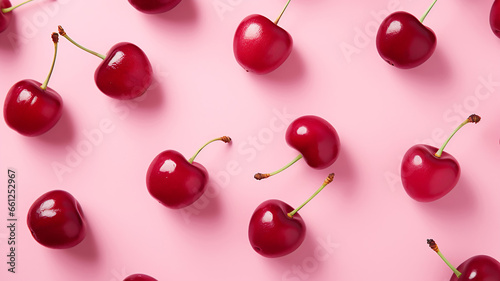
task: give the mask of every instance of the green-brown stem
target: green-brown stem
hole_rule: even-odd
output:
[[[458,277],[460,277],[462,273],[457,270],[444,256],[439,249],[436,243],[433,239],[427,239],[427,243],[431,249],[435,251],[441,258],[450,268],[455,274]]]
[[[288,1],[278,17],[278,18],[273,22],[277,25],[279,21],[284,13],[288,6],[291,1],[292,0],[288,0]]]
[[[231,140],[231,138],[227,136],[224,136],[219,138],[213,139],[209,141],[200,148],[200,149],[187,161],[192,164],[197,156],[201,151],[204,148],[209,144],[216,141],[222,141],[225,143],[229,143]]]
[[[423,22],[430,11],[433,7],[437,1],[438,0],[434,0],[433,2],[427,10],[420,18],[419,20],[423,23]]]
[[[302,204],[298,207],[292,211],[287,214],[287,216],[291,218],[303,207],[308,203],[318,194],[323,190],[326,186],[327,185],[332,182],[334,177],[334,173],[330,173],[323,183],[323,185],[309,198]]]
[[[6,13],[10,12],[15,9],[23,5],[32,1],[34,0],[29,0],[27,1],[26,1],[17,5],[2,9],[1,10],[2,13]]]
[[[54,54],[50,70],[48,75],[46,79],[40,87],[41,87],[41,89],[45,91],[46,90],[50,79],[53,72],[56,60],[57,54],[59,37],[57,32],[56,34],[55,32],[53,33],[52,33],[51,37],[54,44]]]
[[[470,123],[477,123],[480,121],[481,117],[475,114],[472,114],[453,131],[452,133],[440,148],[435,154],[436,157],[441,157],[442,153],[444,150],[444,149],[448,143],[457,131],[467,124]]]
[[[59,25],[58,28],[59,34],[65,38],[73,44],[79,48],[102,59],[104,60],[106,57],[106,56],[86,48],[76,42],[69,37],[66,33],[62,26]]]
[[[278,170],[271,173],[256,173],[254,176],[255,179],[259,180],[264,179],[279,173],[283,171],[292,165],[303,157],[300,153],[296,158],[294,158],[291,162],[287,164],[283,167]]]

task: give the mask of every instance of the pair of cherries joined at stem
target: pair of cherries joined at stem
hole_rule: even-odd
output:
[[[233,51],[237,61],[246,71],[258,74],[266,74],[275,70],[284,63],[292,51],[293,41],[289,33],[278,25],[279,20],[288,6],[291,0],[289,0],[279,16],[274,22],[263,16],[258,14],[252,14],[243,19],[236,30],[233,41]]]
[[[182,0],[128,0],[131,5],[137,10],[147,14],[157,14],[166,12],[171,10],[177,6]]]
[[[26,1],[14,6],[13,7],[10,1],[11,0],[0,0],[0,32],[2,32],[6,30],[10,24],[12,17],[12,11],[17,8],[23,5],[32,1],[34,0],[30,0]]]
[[[468,123],[477,123],[481,119],[478,115],[472,114],[463,122],[458,126],[439,149],[430,145],[418,144],[411,147],[404,155],[401,166],[401,177],[403,186],[408,195],[416,201],[425,202],[430,202],[441,198],[451,191],[457,185],[461,171],[458,161],[450,154],[443,150],[457,131]]]
[[[178,209],[186,207],[190,205],[200,198],[205,192],[209,176],[207,171],[204,166],[194,161],[201,150],[211,143],[217,141],[223,141],[225,144],[231,142],[231,137],[224,136],[209,141],[204,145],[188,160],[181,154],[174,150],[167,150],[162,152],[155,157],[148,168],[146,176],[146,183],[148,191],[152,197],[165,206],[174,209]]]
[[[427,243],[431,249],[433,249],[450,268],[454,272],[449,281],[471,280],[469,281],[496,281],[500,280],[500,263],[495,259],[489,256],[485,255],[477,255],[470,258],[465,261],[456,268],[446,259],[439,249],[436,243],[433,239],[427,239]]]
[[[379,55],[389,64],[402,69],[408,69],[416,67],[420,65],[429,59],[435,51],[437,39],[435,33],[429,28],[422,23],[436,2],[435,0],[422,17],[418,19],[411,14],[403,11],[399,11],[391,14],[383,20],[378,30],[376,38],[376,45]]]

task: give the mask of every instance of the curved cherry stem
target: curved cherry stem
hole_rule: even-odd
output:
[[[278,23],[284,13],[288,6],[291,1],[292,0],[288,0],[288,1],[278,17],[274,22],[274,24],[278,25]]]
[[[437,1],[438,0],[434,0],[434,1],[427,10],[420,18],[419,20],[423,23],[423,22],[430,11],[433,7]]]
[[[50,79],[53,72],[56,60],[57,55],[59,38],[58,33],[54,33],[56,32],[52,33],[51,37],[54,44],[54,54],[50,70],[48,75],[46,79],[41,86],[40,86],[42,90],[46,90]]]
[[[255,179],[259,180],[264,179],[277,174],[285,170],[294,164],[294,163],[303,158],[303,157],[300,153],[298,156],[294,158],[291,162],[287,164],[283,167],[278,170],[271,173],[256,173],[254,176]]]
[[[62,26],[61,27],[59,24],[58,29],[59,34],[65,38],[73,44],[79,48],[102,59],[104,60],[107,57],[103,55],[91,50],[84,47],[77,43],[67,35],[65,31]]]
[[[480,116],[476,115],[477,114],[472,114],[463,122],[455,129],[445,142],[435,154],[436,157],[441,157],[442,153],[444,150],[444,149],[448,143],[458,130],[462,128],[464,126],[469,123],[477,123],[481,120]]]
[[[33,1],[34,0],[29,0],[27,1],[26,1],[17,5],[7,8],[1,9],[2,14],[3,13],[7,13],[10,12],[15,9],[25,4]]]
[[[325,180],[320,188],[310,197],[302,204],[298,207],[292,211],[287,214],[288,217],[292,218],[297,212],[314,198],[320,192],[330,183],[332,182],[334,177],[334,173],[332,173],[328,175],[328,176]]]
[[[458,278],[463,274],[457,270],[444,256],[439,249],[436,243],[433,239],[427,239],[427,243],[431,249],[435,251],[441,258],[450,268],[455,274],[457,277]]]
[[[227,143],[231,142],[231,138],[227,136],[224,136],[219,138],[213,139],[204,144],[188,161],[191,165],[192,164],[197,156],[201,151],[203,149],[209,144],[216,141],[224,141],[222,142]]]

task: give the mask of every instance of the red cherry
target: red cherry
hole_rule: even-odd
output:
[[[153,79],[153,73],[151,64],[145,53],[138,47],[131,43],[124,42],[115,44],[105,56],[85,48],[74,41],[69,37],[61,26],[59,26],[59,34],[80,48],[94,55],[99,57],[103,60],[96,70],[94,77],[97,87],[105,94],[116,99],[131,99],[136,98],[144,94],[151,84]]]
[[[146,185],[151,196],[167,207],[177,209],[185,207],[193,203],[202,196],[206,189],[206,185],[208,180],[208,174],[205,168],[201,164],[194,162],[195,158],[202,149],[210,143],[219,140],[227,143],[232,140],[228,137],[222,137],[207,142],[203,147],[199,149],[193,157],[187,160],[179,152],[172,150],[167,150],[162,152],[153,159],[148,169],[146,177]]]
[[[492,5],[490,12],[489,20],[490,26],[493,32],[496,36],[500,38],[500,1],[495,0]]]
[[[470,280],[473,281],[496,281],[500,280],[500,262],[489,256],[483,255],[477,255],[472,257],[468,259],[464,262],[456,269],[444,256],[439,249],[436,243],[433,239],[428,239],[427,242],[432,250],[433,249],[450,268],[454,273],[451,277],[450,281]]]
[[[11,21],[12,14],[11,12],[15,9],[29,2],[33,1],[34,0],[29,0],[15,6],[12,6],[10,1],[8,0],[0,0],[0,33],[6,30],[9,25]]]
[[[282,201],[273,199],[265,201],[258,206],[254,212],[250,220],[248,234],[250,243],[253,249],[262,256],[270,258],[279,257],[290,254],[298,248],[302,243],[305,237],[306,227],[302,218],[297,212],[311,200],[328,184],[333,180],[334,174],[330,174],[323,184],[307,201],[294,210],[290,205]]]
[[[327,121],[320,117],[311,115],[307,115],[298,118],[289,125],[286,132],[286,140],[289,145],[299,151],[300,153],[294,160],[281,169],[271,173],[266,174],[258,173],[253,176],[258,180],[272,176],[286,169],[302,158],[304,158],[307,164],[314,169],[323,169],[332,165],[338,157],[340,149],[340,142],[338,134],[332,125]]]
[[[172,9],[178,5],[181,1],[182,0],[128,0],[131,5],[136,9],[144,13],[151,14],[156,14],[166,12]]]
[[[239,25],[235,33],[233,43],[233,49],[236,60],[245,70],[259,74],[265,74],[273,71],[283,64],[290,54],[292,50],[293,40],[289,33],[278,25],[279,20],[290,2],[289,0],[277,20],[274,23],[264,16],[255,14],[246,17]]]
[[[69,248],[77,245],[85,238],[86,232],[86,225],[81,207],[77,200],[68,192],[60,190],[53,190],[42,195],[32,204],[28,212],[27,221],[28,226],[35,240],[42,245],[50,248],[59,249]]]
[[[376,43],[377,49],[381,57],[390,64],[398,68],[407,69],[417,67],[429,59],[433,53],[436,47],[436,36],[431,29],[423,25],[423,21],[430,10],[436,2],[435,0],[423,17],[419,20],[414,16],[406,12],[400,11],[394,13],[385,18],[379,28],[376,38]]]
[[[123,281],[156,281],[158,280],[154,278],[144,274],[134,274],[125,278]]]
[[[472,115],[457,127],[440,149],[427,145],[415,145],[406,152],[403,158],[401,166],[401,176],[403,187],[410,197],[421,202],[429,202],[434,201],[442,197],[451,191],[455,186],[459,179],[461,170],[457,160],[451,155],[443,151],[448,142],[459,129],[468,123],[479,123],[480,117],[476,115]]]
[[[13,85],[7,93],[4,105],[4,118],[7,125],[14,130],[23,135],[28,136],[38,136],[50,130],[59,120],[62,114],[62,99],[56,91],[47,86],[53,70],[57,53],[58,36],[56,32],[52,36],[55,48],[54,56],[51,69],[47,78],[43,84],[31,79],[22,80]]]

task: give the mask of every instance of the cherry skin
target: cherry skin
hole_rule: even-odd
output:
[[[458,161],[451,155],[443,151],[442,157],[436,157],[435,154],[439,149],[429,145],[414,145],[404,155],[401,166],[401,177],[403,186],[408,195],[415,200],[421,202],[429,202],[434,201],[444,196],[452,190],[458,182],[461,172]]]
[[[134,274],[125,278],[123,281],[156,281],[158,280],[154,278],[144,274]]]
[[[39,197],[31,206],[28,212],[27,219],[27,223],[32,235],[37,242],[44,246],[56,249],[62,249],[74,247],[84,239],[86,234],[86,224],[81,207],[77,200],[68,192],[61,190],[54,190],[46,193]]]
[[[332,125],[327,121],[321,117],[310,115],[297,118],[289,125],[286,132],[286,142],[292,147],[299,151],[309,166],[316,169],[323,169],[333,164],[338,157],[340,149],[340,142],[338,134]]]
[[[377,33],[376,40],[376,45],[378,52],[383,59],[393,66],[404,69],[414,68],[420,65],[429,59],[432,55],[436,47],[437,41],[435,33],[429,28],[425,26],[414,16],[406,12],[400,11],[387,16],[381,24]]]
[[[233,45],[233,49],[236,60],[246,71],[261,74],[266,74],[273,71],[283,64],[290,54],[292,50],[293,40],[288,32],[267,18],[261,15],[254,14],[246,17],[239,25],[234,36]]]
[[[496,0],[495,0],[492,5],[490,12],[489,20],[490,26],[493,32],[496,36],[500,38],[500,1]]]
[[[23,135],[28,136],[38,136],[50,130],[58,121],[62,115],[62,107],[63,103],[60,95],[48,86],[44,91],[41,87],[42,84],[34,80],[27,79],[18,82],[11,87],[7,94],[4,105],[4,118],[7,125],[14,130]]]
[[[463,280],[480,281],[495,281],[500,280],[500,263],[495,259],[489,256],[485,255],[477,255],[468,259],[461,264],[457,269],[461,274],[460,278],[453,274],[449,281],[459,281]]]
[[[0,32],[2,32],[6,30],[10,23],[11,22],[12,14],[11,12],[7,12],[5,13],[0,11]],[[8,0],[0,0],[0,10],[3,9],[12,7],[11,2]]]
[[[196,152],[194,156],[187,160],[183,155],[176,151],[172,150],[167,150],[162,152],[155,157],[148,168],[146,176],[146,183],[148,191],[152,197],[165,206],[174,209],[182,208],[190,205],[200,198],[204,194],[209,177],[206,169],[200,164],[193,161],[200,151],[209,144],[215,141],[222,141],[228,144],[231,140],[228,136],[214,139],[209,141]]]
[[[258,206],[251,217],[249,227],[248,234],[251,246],[256,252],[265,257],[279,257],[289,254],[297,249],[302,243],[305,237],[306,229],[305,223],[300,215],[296,213],[291,219],[287,214],[294,210],[291,206],[282,201],[273,199],[265,201]]]
[[[136,9],[144,13],[151,14],[156,14],[166,12],[173,9],[175,7],[182,1],[180,0],[128,0],[131,5]]]

